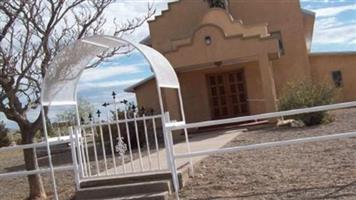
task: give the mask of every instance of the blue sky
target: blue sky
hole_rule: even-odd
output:
[[[325,51],[356,51],[356,0],[317,0],[302,0],[301,4],[303,8],[310,10],[316,13],[316,21],[314,29],[314,33],[312,47],[312,51],[316,52]]]
[[[135,100],[134,94],[124,93],[123,89],[151,75],[149,67],[143,56],[136,52],[134,52],[128,56],[114,58],[111,60],[102,64],[97,68],[88,70],[84,72],[79,85],[79,96],[93,103],[98,108],[103,109],[100,105],[105,102],[112,102],[111,91],[118,93],[118,99],[127,99],[131,101]],[[356,51],[356,0],[341,0],[337,1],[331,0],[300,0],[303,8],[317,13],[312,46],[312,52],[339,51]],[[107,10],[106,14],[109,20],[115,16],[119,19],[124,20],[143,15],[146,11],[147,7],[147,0],[121,0],[116,2]],[[122,36],[133,40],[139,41],[149,34],[147,22],[133,34]],[[161,11],[167,8],[167,0],[156,0],[154,4],[157,10],[156,15],[161,13]],[[15,128],[16,124],[9,121],[0,115],[0,120],[5,120],[8,127]],[[29,113],[29,118],[34,118],[38,115],[38,111]],[[106,29],[110,30],[110,24],[108,24]]]

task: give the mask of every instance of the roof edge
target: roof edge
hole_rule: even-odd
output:
[[[140,86],[151,80],[155,78],[155,76],[154,75],[150,75],[150,76],[130,86],[123,90],[126,92],[130,92],[128,93],[132,92],[135,92],[135,89]]]
[[[309,56],[320,56],[335,55],[356,55],[356,51],[338,51],[334,52],[313,52],[309,53]]]
[[[317,14],[315,12],[305,9],[301,8],[303,9],[301,9],[302,13],[309,15],[315,16]]]

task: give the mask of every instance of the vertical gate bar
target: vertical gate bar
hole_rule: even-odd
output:
[[[177,175],[175,166],[172,166],[172,159],[174,163],[174,154],[172,154],[170,148],[170,144],[168,140],[167,134],[167,130],[165,117],[163,100],[161,88],[156,83],[158,96],[159,98],[159,102],[161,114],[161,121],[163,133],[164,140],[166,152],[166,160],[167,165],[171,172],[173,183],[174,184],[176,200],[179,200],[179,193],[178,195],[179,189],[179,184],[178,186],[174,180],[178,180],[178,176]]]
[[[81,122],[80,117],[79,108],[78,104],[75,104],[75,108],[76,118],[77,129],[75,131],[76,137],[76,141],[78,142],[77,146],[79,153],[78,151],[79,156],[80,168],[82,172],[82,176],[84,177],[85,176],[86,168],[85,157],[83,152],[84,150],[82,143],[82,137],[79,138],[79,134],[81,137],[82,131],[81,126]]]
[[[48,134],[46,118],[46,114],[44,109],[45,109],[43,105],[41,103],[41,112],[43,128],[44,135],[46,139],[46,146],[48,157],[48,161],[49,167],[51,171],[51,175],[53,190],[54,195],[55,199],[56,200],[58,200],[58,196],[57,187],[56,178],[54,174],[53,164],[52,161],[52,157],[50,145],[48,138]]]
[[[159,148],[158,140],[157,135],[156,127],[155,118],[152,118],[153,129],[155,142],[157,157],[158,164],[158,168],[161,169],[160,157]]]
[[[123,138],[122,137],[119,123],[119,119],[117,107],[115,99],[113,101],[115,112],[115,117],[116,117],[115,119],[117,128],[118,136],[119,139],[118,142],[121,141],[122,141]],[[126,170],[125,159],[124,155],[121,156],[120,154],[121,160],[121,164],[123,168],[123,173],[126,174]]]
[[[91,176],[92,173],[91,172],[90,158],[89,155],[88,147],[87,134],[85,128],[83,128],[84,141],[85,145],[85,149],[87,161],[89,176]]]
[[[145,114],[143,114],[143,118],[144,130],[146,142],[147,150],[148,154],[149,168],[151,171],[152,169],[152,164],[151,164],[152,162],[150,150],[149,141],[147,127],[146,121]]]
[[[179,87],[178,92],[179,99],[181,111],[182,120],[184,121],[184,124],[186,120],[185,115],[183,102],[181,90]],[[188,153],[191,153],[191,148],[189,140],[188,133],[187,129],[185,127],[184,132],[185,138],[187,146],[187,149]],[[194,176],[194,169],[193,162],[192,158],[189,158],[190,170],[191,176]]]
[[[125,120],[126,131],[128,143],[130,156],[130,161],[132,172],[135,172],[135,169],[133,163],[133,158],[132,149],[131,142],[130,133],[128,121],[127,113],[125,110],[124,114]]]
[[[58,140],[60,140],[61,136],[61,131],[60,127],[57,128],[58,136]]]
[[[82,157],[84,169],[84,176],[88,176],[88,172],[87,163],[85,149],[84,140],[82,134],[83,129],[79,126],[80,128],[79,127],[79,132],[81,137],[79,139],[81,150]]]
[[[111,124],[110,123],[109,111],[107,109],[107,119],[109,134],[110,140],[110,144],[112,153],[112,157],[113,161],[114,169],[115,174],[117,174],[117,170],[116,161],[114,148],[112,136]]]
[[[100,175],[100,171],[98,159],[98,156],[96,144],[96,138],[95,140],[96,131],[94,131],[94,126],[92,120],[91,122],[91,130],[93,142],[94,158],[95,156],[96,171],[97,175]]]
[[[134,113],[134,122],[136,137],[137,146],[138,150],[139,157],[140,167],[141,173],[143,170],[143,165],[142,156],[140,144],[138,129],[137,121],[137,117],[136,114],[138,113]]]
[[[79,164],[79,168],[81,173],[81,176],[84,177],[84,173],[83,162],[82,157],[80,144],[79,140],[79,136],[78,131],[79,133],[78,129],[80,128],[76,128],[74,132],[75,134],[75,139],[77,150]]]
[[[168,122],[170,122],[170,117],[168,112],[166,112],[165,115],[164,119],[165,119],[164,125],[164,129],[167,140],[168,147],[169,159],[171,169],[173,181],[173,185],[175,190],[176,199],[179,200],[179,194],[178,196],[179,189],[179,185],[178,174],[177,170],[176,165],[174,154],[174,146],[172,132],[171,130],[167,130],[166,126],[165,128],[165,123]]]
[[[71,150],[72,156],[72,160],[74,167],[74,174],[75,178],[76,188],[79,192],[80,189],[80,184],[79,171],[78,162],[76,154],[76,149],[74,141],[73,132],[73,127],[68,127],[69,132],[70,134]]]
[[[105,174],[108,175],[108,169],[106,156],[105,145],[103,134],[102,126],[100,118],[99,119],[99,128],[100,136],[101,140],[102,150],[104,161],[105,170]]]

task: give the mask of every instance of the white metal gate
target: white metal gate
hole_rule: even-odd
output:
[[[78,138],[76,144],[78,165],[78,169],[80,173],[80,178],[91,178],[107,176],[116,176],[163,171],[168,171],[166,162],[162,162],[162,158],[166,155],[162,127],[162,115],[140,116],[135,112],[131,117],[125,112],[123,120],[118,118],[110,120],[109,114],[106,121],[97,120],[93,120],[88,124],[83,125],[72,128],[75,138]]]

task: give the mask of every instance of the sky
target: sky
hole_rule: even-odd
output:
[[[126,99],[130,101],[135,101],[135,94],[126,93],[122,91],[129,86],[152,75],[148,64],[142,56],[136,51],[125,57],[117,57],[103,63],[98,68],[86,70],[81,78],[79,85],[79,97],[87,100],[93,104],[97,109],[104,110],[101,106],[105,102],[112,102],[111,92],[114,91],[118,94],[117,99]],[[356,51],[356,0],[301,0],[301,7],[316,13],[316,19],[312,47],[312,52],[339,51]],[[156,11],[155,15],[161,14],[161,11],[167,9],[167,2],[172,0],[118,0],[110,6],[105,13],[108,22],[116,18],[122,21],[132,19],[138,16],[142,16],[146,13],[148,4],[149,3],[155,7]],[[131,34],[122,37],[139,42],[149,34],[148,24],[146,23]],[[0,121],[4,120],[8,127],[12,128],[16,128],[16,124],[8,120],[3,116],[0,115]],[[36,118],[39,110],[29,113],[29,118]],[[105,28],[109,32],[113,29],[113,25],[109,22]],[[55,115],[55,111],[50,113],[52,119]]]

